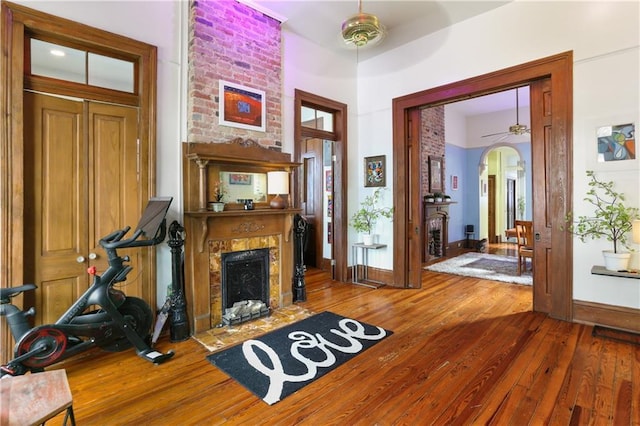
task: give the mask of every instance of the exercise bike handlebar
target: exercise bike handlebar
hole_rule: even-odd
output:
[[[143,229],[139,229],[135,231],[131,238],[123,240],[122,239],[129,231],[132,227],[128,226],[120,230],[115,231],[100,239],[99,244],[105,249],[127,248],[132,247],[152,246],[158,244],[164,240],[166,235],[166,219],[163,220],[155,237],[148,240],[138,240],[143,233]]]

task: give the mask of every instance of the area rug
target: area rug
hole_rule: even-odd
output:
[[[298,322],[284,327],[262,336],[248,340],[243,343],[207,356],[209,361],[270,405],[274,404],[287,396],[328,373],[392,334],[388,330],[329,312],[322,312]]]
[[[517,258],[513,257],[471,252],[423,268],[432,271],[479,278],[517,284],[528,285],[532,285],[533,280],[531,270],[523,271],[521,276],[517,276]]]

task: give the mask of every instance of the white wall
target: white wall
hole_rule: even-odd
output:
[[[574,56],[574,200],[577,213],[584,213],[584,207],[581,203],[586,187],[585,170],[594,167],[593,152],[595,142],[594,127],[604,124],[622,124],[631,120],[638,125],[639,109],[639,2],[539,2],[515,1],[504,6],[456,25],[364,62],[358,67],[358,126],[362,135],[366,132],[369,138],[359,140],[362,147],[384,147],[390,143],[390,129],[392,117],[391,100],[397,97],[571,50]],[[574,264],[566,266],[574,269],[574,299],[636,308],[640,308],[640,287],[638,280],[595,276],[590,274],[591,265],[602,263],[599,251],[605,243],[583,244],[576,239],[574,246]],[[637,160],[602,167],[606,177],[618,180],[627,194],[629,205],[640,205],[640,168]]]
[[[359,195],[357,190],[362,184],[362,161],[357,159],[362,157],[359,148],[359,141],[367,138],[359,135],[357,123],[357,96],[355,51],[352,60],[341,55],[337,55],[292,33],[283,30],[283,147],[284,151],[292,153],[294,144],[294,121],[293,123],[295,89],[301,90],[333,100],[347,105],[347,181],[348,218],[355,211]],[[349,226],[350,237],[349,242],[356,242],[357,237]]]

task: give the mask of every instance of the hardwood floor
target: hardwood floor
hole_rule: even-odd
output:
[[[176,356],[165,364],[153,366],[130,351],[119,353],[94,352],[68,361],[55,367],[66,369],[74,399],[74,408],[78,425],[192,425],[240,424],[369,425],[485,424],[506,425],[636,425],[640,424],[640,346],[592,336],[592,327],[559,321],[532,312],[531,288],[527,287],[424,271],[423,288],[418,290],[376,289],[332,282],[320,271],[309,271],[306,277],[308,301],[299,305],[316,312],[328,310],[392,330],[395,334],[273,406],[268,405],[205,360],[207,351],[193,339],[173,344],[166,337],[157,344],[160,350],[175,349]],[[60,417],[47,424],[60,424]]]

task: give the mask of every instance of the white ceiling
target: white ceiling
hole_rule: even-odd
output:
[[[387,31],[387,36],[378,45],[361,48],[358,53],[361,60],[367,59],[472,17],[504,5],[512,1],[456,0],[435,1],[431,0],[415,0],[411,1],[393,0],[362,0],[362,12],[376,15]],[[242,2],[260,8],[264,12],[282,21],[283,28],[334,52],[352,56],[353,54],[340,37],[341,25],[344,20],[358,13],[359,0],[284,0],[239,0]]]
[[[512,1],[454,0],[437,1],[429,0],[404,1],[400,0],[362,0],[362,12],[376,15],[387,30],[387,36],[378,44],[359,49],[358,54],[359,60],[365,60],[462,21],[504,5]],[[346,19],[358,12],[358,0],[323,0],[319,1],[299,0],[239,0],[283,22],[283,28],[315,43],[335,53],[352,56],[354,48],[347,47],[340,37],[341,24]],[[509,91],[483,97],[459,102],[449,105],[460,115],[469,116],[510,109],[515,109],[515,93]],[[529,97],[528,90],[519,89],[519,105],[529,106]]]

